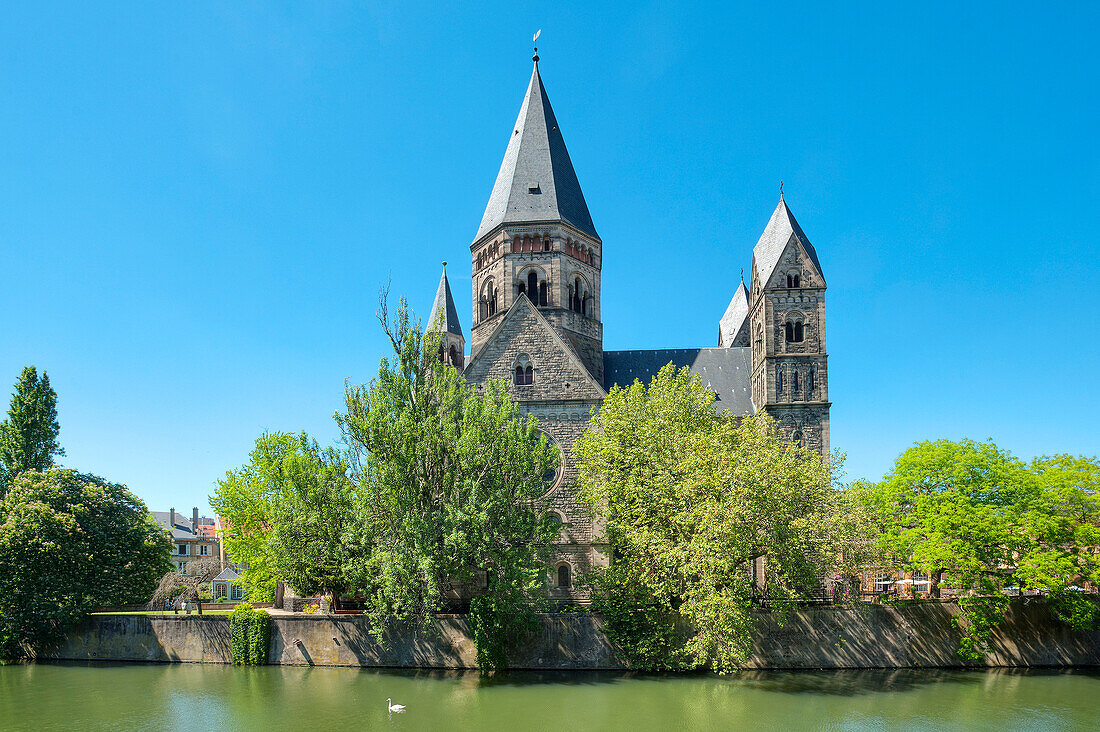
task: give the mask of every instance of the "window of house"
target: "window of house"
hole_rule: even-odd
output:
[[[560,589],[567,589],[571,587],[571,569],[569,565],[563,563],[557,567],[557,587]]]
[[[208,545],[200,545],[199,550],[200,548],[200,556],[210,556],[211,552],[211,547]]]
[[[241,600],[243,597],[243,591],[242,586],[238,583],[231,585],[231,600]]]
[[[188,544],[176,544],[176,555],[188,555]]]

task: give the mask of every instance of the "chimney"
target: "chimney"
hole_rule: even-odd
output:
[[[198,536],[199,530],[199,509],[196,507],[193,508],[193,513],[192,528],[194,533]]]
[[[170,507],[170,513],[169,531],[171,534],[174,530],[175,524],[175,509]]]

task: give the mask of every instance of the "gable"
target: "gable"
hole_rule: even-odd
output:
[[[825,283],[817,266],[797,237],[792,234],[781,254],[775,261],[770,277],[765,282],[765,289],[785,289],[787,285],[786,275],[790,272],[798,272],[800,276],[800,287],[823,287]]]
[[[467,380],[480,385],[492,379],[502,379],[507,382],[514,399],[521,401],[603,400],[606,395],[600,384],[595,381],[574,350],[557,332],[525,297],[519,297],[474,357],[463,373]],[[529,363],[533,370],[533,384],[518,386],[512,382],[516,363]]]

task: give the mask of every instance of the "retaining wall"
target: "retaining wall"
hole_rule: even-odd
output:
[[[951,667],[961,665],[956,652],[960,635],[950,620],[959,611],[955,604],[929,602],[905,606],[819,607],[793,612],[781,627],[772,614],[761,613],[754,654],[747,666],[754,668],[854,668]],[[312,615],[274,615],[269,660],[273,664],[421,668],[476,668],[476,654],[464,616],[439,616],[428,630],[391,629],[379,644],[370,634],[368,622],[360,616]],[[228,617],[108,615],[92,617],[48,658],[77,660],[176,661],[231,663]],[[985,666],[1100,666],[1100,632],[1075,632],[1057,623],[1040,603],[1017,601],[994,638]],[[512,668],[543,669],[620,669],[628,667],[621,653],[606,639],[601,618],[586,614],[541,615],[541,632],[510,652]]]

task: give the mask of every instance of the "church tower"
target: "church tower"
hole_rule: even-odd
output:
[[[446,262],[443,262],[443,270],[433,305],[428,319],[427,332],[442,332],[442,340],[440,346],[440,360],[453,366],[460,371],[465,367],[465,342],[454,301],[446,274]]]
[[[518,298],[525,297],[575,351],[594,380],[602,383],[603,364],[600,283],[602,243],[595,229],[559,127],[542,82],[536,52],[531,78],[477,234],[470,248],[473,277],[473,317],[471,358],[479,352]]]
[[[829,410],[825,318],[825,281],[817,253],[790,211],[782,195],[779,203],[754,249],[748,319],[751,342],[751,397],[756,411],[765,411],[776,419],[783,434],[792,441],[815,449],[827,456],[830,449]]]

